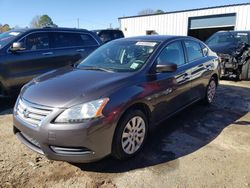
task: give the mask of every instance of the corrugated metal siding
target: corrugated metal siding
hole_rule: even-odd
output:
[[[250,30],[250,15],[250,4],[246,5],[241,5],[225,7],[221,7],[208,9],[190,11],[178,12],[174,13],[146,16],[126,18],[121,18],[120,20],[121,28],[124,33],[126,37],[133,36],[141,35],[145,35],[147,30],[155,30],[158,34],[181,35],[187,35],[188,29],[188,23],[189,17],[216,15],[232,13],[236,13],[236,19],[235,30]]]

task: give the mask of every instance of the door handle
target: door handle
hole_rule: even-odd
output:
[[[53,52],[46,52],[44,53],[41,54],[46,56],[47,55],[53,55]]]
[[[78,49],[75,51],[80,52],[84,52],[86,50],[84,49]]]

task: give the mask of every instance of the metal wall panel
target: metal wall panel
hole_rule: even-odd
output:
[[[133,36],[141,35],[145,35],[147,30],[155,30],[158,34],[179,35],[187,35],[188,29],[188,21],[190,17],[208,16],[235,13],[236,15],[236,19],[235,30],[250,30],[250,5],[248,4],[246,5],[239,5],[226,7],[222,7],[207,9],[195,10],[169,13],[157,15],[153,15],[136,17],[120,18],[120,26],[126,37]]]

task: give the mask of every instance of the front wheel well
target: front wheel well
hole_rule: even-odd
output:
[[[125,114],[131,110],[139,110],[143,112],[147,118],[148,122],[150,121],[151,116],[151,112],[149,106],[144,103],[136,103],[132,105],[125,110],[119,119],[118,123],[118,125],[121,119],[122,119]]]
[[[217,74],[213,74],[211,78],[215,78],[213,79],[215,80],[217,87],[219,83],[219,78]]]

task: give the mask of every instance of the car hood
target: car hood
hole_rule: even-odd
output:
[[[236,46],[234,44],[230,43],[222,43],[224,44],[211,45],[209,46],[211,50],[217,53],[218,54],[227,54],[231,55],[236,49]]]
[[[127,79],[133,75],[132,73],[114,73],[101,71],[87,70],[83,70],[71,68],[62,68],[43,75],[36,78],[31,81],[31,82],[24,86],[21,92],[21,97],[29,102],[50,107],[65,108],[100,98],[105,97],[114,92],[114,90],[118,89],[124,84],[128,83],[132,79]]]

